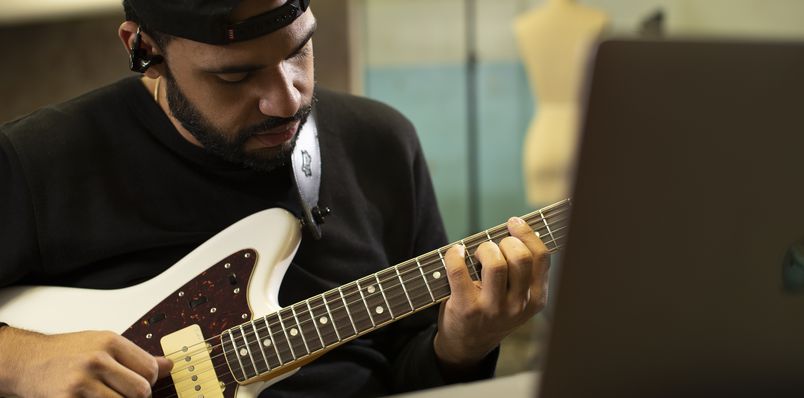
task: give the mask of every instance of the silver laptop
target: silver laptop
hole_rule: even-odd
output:
[[[804,44],[725,41],[607,41],[598,49],[588,94],[568,242],[560,269],[552,331],[538,394],[541,398],[568,397],[804,397]]]

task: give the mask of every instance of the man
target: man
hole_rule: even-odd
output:
[[[400,114],[376,102],[314,88],[312,41],[317,21],[304,0],[163,1],[129,0],[123,3],[128,15],[118,34],[143,77],[126,79],[63,104],[41,110],[0,127],[0,178],[11,192],[0,197],[0,218],[9,222],[1,229],[0,280],[4,284],[43,284],[92,288],[121,288],[152,278],[221,229],[261,209],[279,206],[300,214],[288,161],[301,128],[315,109],[323,166],[319,200],[333,209],[319,241],[306,234],[279,291],[281,305],[291,304],[446,244],[426,165],[412,126]],[[366,335],[331,352],[263,392],[262,396],[375,396],[491,376],[500,340],[545,305],[548,259],[544,245],[520,219],[512,218],[507,225],[512,236],[497,244],[485,242],[472,254],[482,263],[482,283],[472,282],[465,262],[466,250],[458,244],[445,253],[445,264],[452,296],[436,311],[423,311]],[[1,319],[11,326],[0,327],[0,395],[31,397],[86,396],[149,396],[156,380],[167,376],[173,364],[168,359],[153,356],[117,334],[99,331],[46,335],[14,328],[14,319]]]

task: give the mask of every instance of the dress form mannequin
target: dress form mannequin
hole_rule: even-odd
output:
[[[577,139],[580,88],[590,49],[609,22],[608,17],[601,11],[577,4],[574,0],[545,0],[544,4],[527,12],[516,19],[514,26],[518,47],[530,80],[532,90],[537,98],[538,108],[526,134],[523,151],[523,162],[526,192],[528,201],[532,206],[537,207],[563,199],[569,194],[572,167]]]

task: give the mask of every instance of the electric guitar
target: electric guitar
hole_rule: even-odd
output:
[[[175,363],[170,377],[160,380],[153,388],[153,397],[256,397],[260,392],[333,348],[399,319],[447,299],[450,294],[443,257],[449,245],[283,308],[279,306],[277,296],[284,275],[300,243],[301,231],[299,220],[285,210],[276,208],[259,212],[241,220],[216,235],[159,275],[138,285],[116,290],[97,290],[57,287],[23,286],[0,290],[0,318],[18,327],[50,334],[87,330],[109,330],[119,333],[153,355],[165,356]],[[571,201],[567,199],[522,217],[553,252],[560,249],[565,239]],[[474,250],[484,241],[498,241],[509,235],[503,224],[459,241],[467,248],[466,264],[474,281],[480,279],[480,265],[473,257]]]

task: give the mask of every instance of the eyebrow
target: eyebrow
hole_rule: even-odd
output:
[[[317,29],[317,22],[315,19],[311,28],[307,33],[299,46],[298,46],[289,54],[295,54],[301,51],[307,44],[315,33]]]
[[[265,65],[259,64],[244,64],[242,65],[231,65],[208,69],[204,69],[204,72],[215,74],[232,74],[256,71],[265,67]],[[317,22],[314,21],[311,29],[306,34],[300,45],[293,49],[290,53],[292,55],[296,54],[302,50],[307,44],[315,33],[317,29]]]

